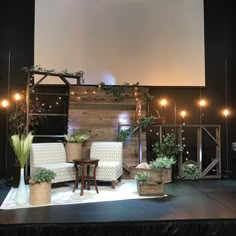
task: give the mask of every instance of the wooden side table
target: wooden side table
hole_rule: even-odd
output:
[[[98,191],[96,177],[96,169],[98,165],[99,160],[95,159],[93,160],[89,159],[86,159],[82,160],[73,160],[75,169],[76,169],[76,176],[74,184],[73,193],[78,186],[79,179],[80,181],[81,179],[81,189],[80,196],[83,196],[84,186],[85,188],[85,183],[87,183],[87,189],[90,190],[90,181],[93,181],[97,193],[99,193]],[[90,176],[90,166],[94,166],[92,176]],[[79,166],[81,171],[81,175],[79,177],[79,170],[78,166]]]

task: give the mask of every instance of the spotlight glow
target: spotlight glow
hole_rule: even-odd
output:
[[[165,98],[160,100],[160,105],[164,107],[166,106],[168,102],[167,101]]]
[[[201,99],[199,102],[200,107],[204,107],[208,104],[207,103],[205,99]]]
[[[228,117],[230,113],[229,109],[225,108],[227,109],[224,109],[222,113],[223,113],[224,117],[227,118]]]
[[[21,95],[18,93],[17,92],[14,96],[15,100],[18,101],[21,99]]]
[[[180,113],[181,117],[184,119],[186,115],[187,114],[185,110],[182,110]]]
[[[3,107],[5,108],[9,106],[9,102],[5,99],[1,102],[2,106]]]

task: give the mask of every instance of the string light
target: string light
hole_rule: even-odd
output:
[[[185,110],[182,110],[180,114],[183,119],[185,119],[186,114],[187,114]]]

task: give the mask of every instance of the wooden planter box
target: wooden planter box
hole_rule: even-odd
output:
[[[140,182],[137,182],[137,186],[138,190],[140,196],[160,196],[164,197],[165,193],[165,184],[163,183],[148,182],[144,183]]]
[[[132,167],[131,174],[132,176],[130,177],[134,177],[137,173],[137,172],[144,171],[149,173],[150,175],[150,182],[161,183],[167,183],[172,181],[172,168],[164,169],[158,170],[160,169],[150,169],[138,168]]]

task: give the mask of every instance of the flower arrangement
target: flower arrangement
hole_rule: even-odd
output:
[[[88,132],[86,131],[81,131],[77,130],[76,132],[70,134],[66,134],[64,135],[65,139],[68,143],[82,143],[89,139],[90,136]]]

